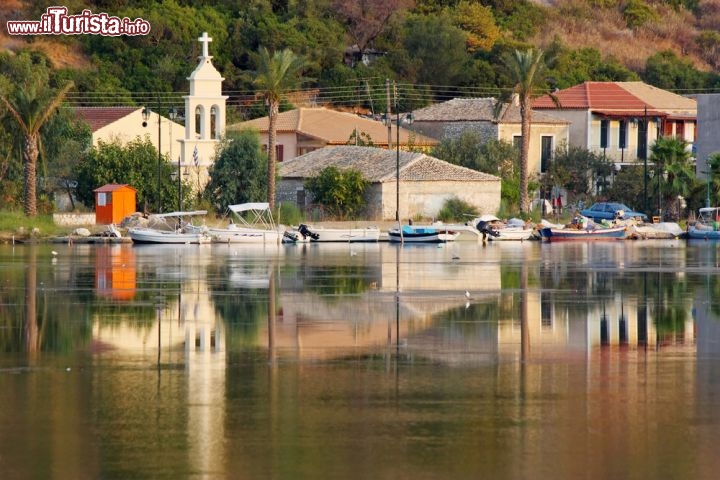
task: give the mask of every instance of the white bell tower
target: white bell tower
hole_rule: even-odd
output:
[[[213,40],[205,32],[197,39],[202,45],[202,55],[198,57],[200,62],[188,78],[190,88],[189,95],[185,96],[185,138],[179,140],[181,147],[181,164],[190,175],[188,180],[196,191],[202,189],[208,181],[208,169],[212,163],[216,147],[225,132],[226,120],[226,102],[227,96],[222,96],[222,83],[224,79],[212,64],[208,49],[209,43]]]

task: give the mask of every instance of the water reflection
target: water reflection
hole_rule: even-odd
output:
[[[430,354],[428,339],[449,332],[466,340],[487,340],[487,327],[495,330],[493,350],[501,357],[563,350],[567,353],[582,352],[598,346],[660,347],[665,343],[692,343],[695,336],[693,315],[701,289],[711,300],[718,287],[713,268],[718,261],[715,249],[670,242],[645,248],[636,243],[590,242],[586,244],[549,245],[521,243],[483,247],[459,244],[450,246],[340,245],[303,245],[288,247],[175,246],[87,245],[66,247],[54,257],[44,245],[17,247],[3,252],[5,322],[21,335],[4,337],[8,350],[32,352],[78,347],[87,342],[102,350],[148,351],[158,348],[150,339],[159,338],[160,349],[168,352],[167,362],[184,361],[169,354],[175,351],[221,351],[272,348],[278,356],[293,358],[325,358],[347,355],[346,349],[373,349],[399,343],[416,353]],[[75,329],[84,327],[88,332],[79,336]],[[15,309],[23,316],[7,315]]]
[[[670,474],[701,478],[716,470],[710,432],[697,424],[716,424],[715,401],[720,384],[714,361],[720,353],[718,254],[713,244],[660,241],[574,244],[502,243],[483,246],[468,242],[442,246],[359,245],[231,246],[33,245],[0,247],[0,402],[0,467],[27,479],[62,463],[58,478],[231,477],[241,471],[248,477],[466,477],[468,472],[515,478],[546,472],[558,478],[631,476],[645,475],[651,458],[664,458],[666,444],[684,468],[668,467]],[[643,451],[634,461],[614,464],[612,452]],[[78,441],[54,450],[68,431],[78,432]],[[42,462],[34,461],[32,442],[42,443]],[[8,412],[31,411],[37,418],[15,419]]]

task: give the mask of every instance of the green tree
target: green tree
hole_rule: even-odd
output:
[[[461,71],[462,67],[469,59],[465,47],[466,34],[461,30],[453,25],[452,18],[446,13],[431,16],[413,15],[408,18],[405,27],[404,47],[409,58],[411,71],[406,72],[412,79],[420,83],[436,85],[451,85]]]
[[[46,139],[44,143],[45,156],[47,157],[46,167],[43,171],[40,184],[47,195],[56,195],[61,194],[66,195],[73,210],[75,206],[73,193],[76,182],[73,171],[75,167],[87,154],[92,147],[92,133],[89,125],[83,121],[78,121],[73,111],[69,109],[61,109],[59,114],[53,117],[46,126]]]
[[[489,51],[500,36],[500,30],[496,24],[491,8],[478,3],[462,0],[451,10],[454,23],[460,28],[467,33],[466,45],[469,52],[474,52],[478,50],[484,50]]]
[[[93,190],[106,184],[127,184],[136,189],[136,203],[147,212],[150,205],[158,205],[158,196],[160,196],[163,211],[173,210],[177,196],[177,182],[172,180],[172,174],[176,172],[176,167],[163,158],[160,165],[161,191],[158,192],[157,182],[158,168],[158,154],[153,144],[147,138],[134,140],[124,145],[118,141],[110,142],[99,142],[77,166],[74,173],[78,182],[77,196],[80,201],[89,206],[94,204],[94,195]],[[186,194],[189,187],[185,186],[183,190]]]
[[[643,165],[634,165],[632,166],[624,166],[620,171],[616,172],[611,186],[607,191],[608,198],[626,204],[631,208],[637,210],[646,206],[646,199],[644,189],[644,184],[641,180],[644,174],[644,169]]]
[[[261,151],[260,141],[257,133],[247,130],[236,132],[229,132],[222,140],[212,166],[209,171],[210,180],[204,190],[203,197],[210,201],[219,213],[232,204],[261,201],[267,197],[267,174],[268,162],[267,155]]]
[[[670,50],[666,50],[655,54],[649,57],[646,62],[645,70],[643,77],[646,82],[661,89],[672,90],[682,89],[687,90],[702,88],[705,83],[707,75],[699,71],[695,68],[690,60],[682,59],[678,58],[676,54]]]
[[[586,199],[595,192],[601,193],[606,184],[606,180],[613,174],[612,162],[599,154],[581,147],[561,145],[555,151],[553,160],[543,181],[546,187],[560,186],[566,189],[572,196],[574,200]]]
[[[259,88],[261,96],[267,101],[269,113],[267,187],[267,200],[272,210],[275,204],[276,149],[277,125],[277,120],[281,98],[290,90],[299,86],[301,82],[300,73],[304,65],[304,60],[288,49],[270,54],[266,48],[261,47],[259,51],[257,74],[254,83]]]
[[[340,219],[351,219],[356,217],[365,205],[366,201],[364,196],[368,183],[359,171],[354,169],[341,170],[333,166],[322,169],[316,176],[306,180],[305,187],[312,195],[315,201],[325,206],[330,214]]]
[[[56,114],[58,108],[63,101],[68,91],[73,87],[73,83],[69,82],[56,90],[47,87],[43,82],[41,77],[32,76],[26,80],[25,84],[16,89],[9,95],[0,95],[0,102],[15,121],[21,133],[23,140],[24,191],[23,206],[26,216],[37,216],[37,184],[36,171],[39,152],[40,130],[51,117]]]
[[[654,22],[660,19],[659,14],[649,5],[643,0],[629,0],[626,4],[622,11],[623,17],[628,28],[636,28],[648,23]]]
[[[531,48],[524,51],[515,50],[512,54],[505,56],[503,60],[504,65],[509,71],[510,77],[514,83],[513,94],[517,95],[520,107],[521,123],[521,140],[519,178],[520,200],[519,205],[521,214],[526,215],[530,211],[529,188],[529,172],[528,168],[529,152],[530,129],[532,121],[532,100],[537,96],[545,92],[547,66],[545,62],[544,50]]]

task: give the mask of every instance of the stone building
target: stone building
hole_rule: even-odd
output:
[[[521,120],[519,107],[516,103],[503,104],[499,112],[496,112],[496,98],[458,98],[424,108],[413,112],[414,123],[409,128],[424,135],[441,140],[459,138],[465,130],[478,133],[483,141],[498,140],[514,144],[519,148],[521,141]],[[544,173],[547,169],[557,146],[569,142],[569,121],[543,112],[534,111],[532,119],[528,169],[532,173]]]
[[[307,208],[314,202],[304,187],[305,180],[315,176],[326,167],[332,166],[342,169],[357,169],[370,184],[366,192],[366,207],[362,217],[371,220],[394,220],[398,211],[400,219],[426,218],[434,219],[447,199],[455,197],[477,207],[481,214],[495,214],[500,207],[501,189],[501,179],[493,175],[454,165],[422,153],[396,151],[372,147],[334,146],[317,150],[280,164],[276,201],[297,204],[302,210]]]

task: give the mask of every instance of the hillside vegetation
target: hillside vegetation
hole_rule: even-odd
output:
[[[0,57],[27,49],[44,53],[62,78],[73,79],[77,89],[67,99],[76,105],[141,104],[162,93],[164,103],[174,103],[187,88],[187,77],[201,49],[196,40],[201,31],[208,31],[214,40],[210,46],[213,62],[226,79],[224,88],[230,96],[231,120],[264,114],[262,106],[254,103],[252,79],[258,48],[290,49],[309,60],[304,88],[314,92],[311,100],[337,107],[374,109],[384,103],[384,82],[387,77],[413,92],[400,95],[414,107],[455,96],[491,96],[510,86],[499,61],[507,50],[537,46],[547,49],[556,60],[548,88],[564,88],[585,80],[642,80],[662,88],[683,92],[710,91],[720,83],[714,70],[720,63],[720,0],[437,0],[217,0],[71,0],[64,3],[72,14],[87,8],[93,12],[148,20],[153,28],[147,36],[102,37],[97,35],[10,37],[4,29],[0,39]],[[0,18],[11,20],[37,20],[55,0],[26,1],[6,0],[0,7]],[[344,51],[353,44],[360,53],[372,53],[373,63],[351,62]]]

